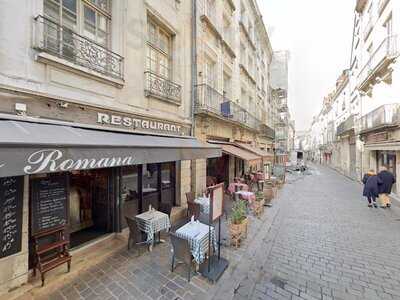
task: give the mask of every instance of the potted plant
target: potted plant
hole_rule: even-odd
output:
[[[258,191],[256,194],[256,199],[253,204],[253,211],[255,215],[255,216],[259,216],[263,213],[264,207],[264,196],[262,191]]]
[[[238,247],[241,239],[247,236],[247,225],[248,223],[246,213],[247,208],[246,207],[246,202],[242,200],[239,200],[234,203],[232,210],[230,218],[230,225],[231,243],[235,245]]]

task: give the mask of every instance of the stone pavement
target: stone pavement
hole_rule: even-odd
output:
[[[49,295],[44,293],[39,299],[213,299],[217,300],[234,299],[350,299],[400,299],[400,207],[394,207],[389,210],[367,208],[366,202],[362,200],[360,185],[327,168],[319,166],[313,170],[312,175],[296,176],[288,176],[288,182],[273,202],[273,207],[268,209],[260,220],[251,216],[249,235],[243,246],[237,250],[227,246],[226,234],[222,236],[225,244],[222,248],[222,255],[230,261],[229,267],[217,284],[212,285],[197,274],[188,284],[184,266],[179,266],[174,274],[170,272],[170,247],[168,243],[156,246],[151,254],[147,252],[138,257],[136,252],[123,249],[87,270]],[[223,232],[226,232],[226,220],[224,220]]]
[[[264,242],[266,260],[258,274],[258,280],[247,286],[243,291],[238,289],[236,299],[345,299],[400,299],[400,217],[399,208],[383,209],[367,208],[367,203],[361,197],[361,186],[330,169],[318,166],[313,174],[286,185],[278,205],[280,210],[270,229],[268,237]]]
[[[238,249],[233,248],[228,245],[228,238],[227,219],[223,217],[222,230],[222,257],[229,259],[230,266],[217,284],[213,285],[199,275],[194,275],[188,284],[186,266],[179,264],[173,274],[170,270],[171,256],[170,243],[156,245],[151,254],[142,248],[140,257],[135,250],[128,251],[124,248],[94,266],[88,268],[78,276],[71,280],[64,283],[56,289],[37,288],[29,299],[111,299],[158,299],[162,300],[167,299],[211,299],[222,293],[222,299],[232,299],[236,288],[248,273],[247,259],[252,256],[252,251],[263,251],[258,245],[260,241],[259,237],[260,233],[267,234],[263,229],[267,227],[272,215],[276,213],[277,209],[273,208],[265,212],[261,219],[249,215],[250,223],[248,236],[243,245]],[[228,294],[220,288],[228,289]],[[167,235],[162,238],[168,240]]]

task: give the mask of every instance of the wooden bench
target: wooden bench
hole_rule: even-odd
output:
[[[66,230],[65,226],[61,226],[49,230],[43,231],[32,236],[34,245],[34,258],[33,275],[36,276],[36,270],[39,270],[41,274],[42,286],[44,286],[44,281],[45,279],[44,274],[49,271],[67,262],[68,269],[68,273],[70,271],[71,263],[71,256],[68,250],[69,244],[69,240],[66,239]]]

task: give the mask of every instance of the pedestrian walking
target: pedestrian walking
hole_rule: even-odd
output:
[[[394,175],[389,171],[388,170],[386,166],[383,166],[380,171],[378,175],[379,180],[380,178],[381,184],[379,184],[379,201],[382,208],[390,207],[391,205],[391,201],[389,195],[391,192],[393,184],[396,182]]]
[[[378,187],[381,182],[380,178],[377,176],[374,170],[369,170],[367,174],[365,174],[362,181],[364,185],[363,194],[367,199],[368,201],[368,207],[372,207],[373,205],[376,209],[378,207],[376,202],[376,198],[379,197],[379,187]]]

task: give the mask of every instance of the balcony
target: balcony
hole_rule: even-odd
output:
[[[265,124],[261,124],[261,135],[265,137],[269,138],[273,140],[275,139],[275,130],[267,125]]]
[[[234,49],[233,36],[231,32],[224,32],[223,39],[222,41],[225,47],[225,48],[229,54],[232,58],[236,58],[236,55]]]
[[[66,27],[62,26],[43,16],[38,16],[34,18],[35,25],[34,48],[39,51],[55,56],[75,65],[83,67],[101,74],[107,77],[111,77],[119,80],[123,80],[123,66],[124,58],[101,45],[85,37],[78,34]]]
[[[341,136],[341,135],[345,134],[354,129],[354,115],[352,115],[349,117],[344,121],[337,127],[336,134],[337,136]]]
[[[371,56],[369,60],[361,70],[358,76],[359,85],[359,89],[365,92],[368,92],[374,84],[378,83],[381,79],[385,77],[390,66],[399,55],[400,53],[398,47],[398,35],[394,36],[386,37]]]
[[[216,9],[215,5],[210,5],[210,3],[206,0],[202,0],[204,1],[201,1],[199,6],[200,18],[203,22],[205,22],[212,31],[217,37],[217,38],[222,39],[221,29],[218,22],[216,14]]]
[[[400,117],[400,104],[387,104],[383,105],[367,114],[360,119],[359,128],[360,126],[360,132],[364,133],[375,130],[393,127],[397,126],[400,120],[399,115]]]
[[[145,88],[145,94],[147,97],[151,96],[163,100],[170,101],[176,104],[181,104],[181,96],[182,90],[181,85],[177,84],[154,73],[147,71],[145,74],[146,85]]]
[[[249,29],[246,25],[246,19],[242,17],[239,21],[239,25],[241,26],[242,30],[248,41],[253,50],[256,51],[256,47],[254,43],[250,34]]]
[[[258,131],[260,130],[261,121],[253,115],[243,108],[237,104],[231,101],[212,87],[206,84],[199,84],[196,89],[197,94],[195,106],[195,112],[198,114],[204,113],[211,114],[223,119],[237,123],[240,125],[245,126]]]

